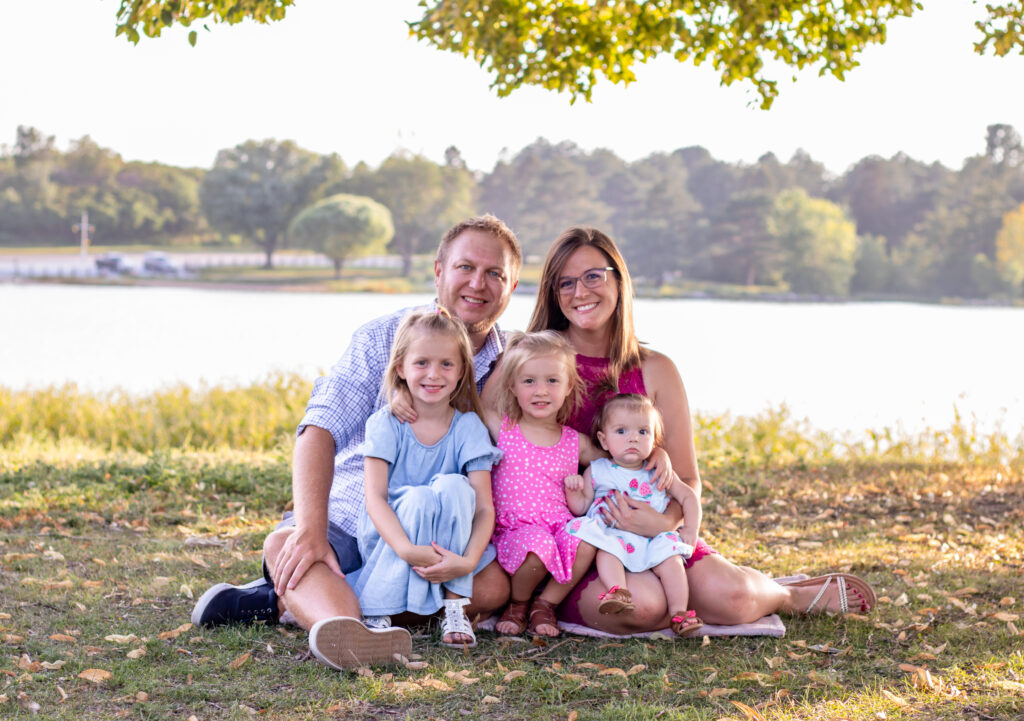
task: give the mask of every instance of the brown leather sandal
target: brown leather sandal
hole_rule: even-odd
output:
[[[550,625],[556,629],[556,633],[549,637],[556,637],[559,635],[557,622],[554,605],[538,597],[534,599],[529,614],[529,632],[535,635],[545,635],[538,632],[537,627],[541,625]]]
[[[631,592],[627,589],[616,585],[598,596],[601,602],[598,607],[599,614],[614,614],[631,611],[635,609],[635,605],[632,600]]]
[[[681,637],[687,637],[691,636],[704,626],[703,621],[696,615],[694,610],[690,610],[677,612],[672,616],[670,627],[672,631]]]
[[[519,601],[511,600],[503,612],[497,624],[508,623],[516,623],[516,631],[505,633],[498,631],[504,635],[521,635],[527,626],[527,617],[528,601]]]

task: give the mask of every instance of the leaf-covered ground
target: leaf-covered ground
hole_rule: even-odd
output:
[[[707,475],[705,527],[709,540],[732,559],[777,575],[842,568],[872,581],[880,604],[871,616],[789,618],[785,638],[741,638],[698,641],[634,640],[611,642],[567,636],[547,643],[482,634],[479,647],[468,653],[441,648],[436,627],[418,629],[409,665],[339,674],[310,659],[303,630],[279,625],[200,630],[187,624],[194,599],[213,581],[249,581],[258,568],[261,540],[289,499],[289,466],[286,452],[107,452],[68,443],[0,447],[0,713],[4,718],[267,719],[677,719],[1024,719],[1024,569],[1024,485],[1019,468],[990,463],[906,464],[855,462],[756,469],[724,464]]]

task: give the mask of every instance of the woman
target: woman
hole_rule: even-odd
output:
[[[635,331],[632,305],[633,289],[626,265],[614,242],[599,230],[578,227],[567,230],[554,244],[545,261],[537,304],[528,330],[552,329],[563,333],[577,353],[577,368],[587,384],[584,402],[568,423],[577,430],[590,435],[594,416],[605,399],[616,392],[640,393],[651,398],[664,420],[664,446],[680,479],[702,494],[689,409],[683,384],[674,363],[664,354],[640,347]],[[751,568],[734,565],[700,539],[686,569],[691,589],[690,606],[706,623],[728,625],[752,622],[770,613],[870,611],[876,600],[869,584],[849,574],[832,574],[784,586]],[[606,591],[594,571],[584,578],[558,610],[562,619],[618,634],[667,628],[670,616],[659,580],[651,571],[627,576],[636,607],[631,614],[599,615],[600,595]],[[648,537],[676,528],[681,519],[681,510],[674,504],[664,515],[620,495],[608,514],[608,522]]]

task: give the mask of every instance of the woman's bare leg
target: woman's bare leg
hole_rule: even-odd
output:
[[[595,579],[582,589],[578,605],[579,612],[586,626],[614,634],[628,634],[667,628],[669,624],[669,614],[665,594],[660,580],[651,570],[640,573],[626,573],[626,587],[630,589],[635,607],[631,613],[609,614],[599,614],[600,595],[609,588],[599,579]]]

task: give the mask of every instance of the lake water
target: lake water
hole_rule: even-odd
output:
[[[955,408],[987,430],[999,423],[1014,436],[1024,427],[1024,308],[954,307],[891,303],[814,304],[642,299],[635,305],[641,339],[676,360],[694,411],[750,415],[786,403],[796,418],[807,418],[814,427],[831,430],[948,428]],[[57,285],[0,284],[0,385],[18,389],[74,382],[84,389],[144,392],[176,383],[247,383],[277,371],[297,372],[312,379],[338,359],[356,326],[369,319],[398,308],[430,301],[431,296],[217,291],[179,288],[133,288]],[[533,308],[534,294],[515,294],[501,325],[507,329],[523,329]]]

